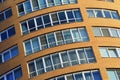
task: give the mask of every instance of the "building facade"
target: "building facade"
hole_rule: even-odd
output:
[[[0,80],[120,80],[120,40],[120,16],[119,18],[120,10],[120,1],[118,0],[60,0],[0,0]]]

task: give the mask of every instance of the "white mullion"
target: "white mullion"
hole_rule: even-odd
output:
[[[75,42],[72,31],[72,29],[69,29],[70,31],[71,36],[72,40],[72,42]]]
[[[34,11],[32,0],[29,0],[31,7],[32,11]]]
[[[86,80],[85,76],[85,72],[81,72],[82,76],[83,76],[83,80]]]
[[[27,25],[28,31],[29,34],[30,32],[30,31],[28,23],[29,20],[28,20],[26,21],[25,21]]]
[[[35,29],[38,30],[37,27],[37,25],[36,18],[33,18],[35,25]]]
[[[40,37],[39,35],[38,39],[40,50],[42,50],[40,38]]]
[[[49,48],[50,48],[48,38],[48,34],[45,34],[46,40],[48,47]],[[51,34],[50,32],[49,34]]]
[[[44,29],[45,27],[45,25],[43,17],[45,15],[41,15],[43,16],[40,16],[43,24]]]
[[[81,28],[76,29],[78,30],[79,36],[81,40],[82,42],[83,40],[80,29],[83,29]]]
[[[55,70],[54,63],[53,62],[52,55],[50,53],[50,58],[53,70]],[[55,54],[56,56],[56,53]]]
[[[95,80],[93,74],[94,71],[90,71],[91,76],[93,80]]]
[[[55,32],[53,32],[55,40],[56,47],[58,45],[56,36]]]
[[[61,68],[63,67],[62,56],[61,58],[61,53],[59,52],[58,54],[59,56]]]
[[[15,80],[15,76],[14,71],[12,71],[13,79],[14,80]]]
[[[5,31],[7,35],[7,40],[9,38],[8,34],[8,30],[10,29],[5,30]]]
[[[72,66],[72,62],[70,58],[70,57],[68,52],[71,50],[67,51],[66,50],[69,62],[68,60],[69,63],[70,61],[70,66]]]
[[[108,50],[110,48],[106,48],[104,47],[107,51],[108,57],[111,57]]]
[[[113,12],[109,10],[111,18],[114,19],[111,12]]]
[[[59,24],[61,24],[60,19],[58,13],[59,12],[55,12],[57,16]]]
[[[110,37],[114,37],[111,31],[112,29],[111,28],[107,28],[110,35]]]
[[[66,11],[64,11],[67,22],[68,24],[69,22],[69,21]]]
[[[119,78],[116,71],[117,70],[117,68],[114,72],[117,79],[118,80],[119,80]]]
[[[53,23],[51,13],[47,14],[49,15],[51,26],[53,26]]]
[[[30,44],[32,49],[32,53],[34,53],[34,49],[32,43],[32,39],[30,39]]]
[[[49,8],[48,2],[49,1],[45,0],[47,8],[48,6]]]
[[[74,22],[77,22],[76,19],[74,11],[76,10],[69,10],[72,11],[73,17],[75,18],[72,18],[76,21]]]
[[[26,0],[23,4],[22,2],[23,6],[25,15],[26,14],[27,14],[25,7],[25,4]]]
[[[99,30],[100,28],[100,32],[102,36],[104,36],[102,30],[103,28],[100,27]]]
[[[80,59],[78,52],[79,49],[77,49],[75,50],[78,60],[79,64],[81,64]]]
[[[120,48],[118,48],[116,49],[118,57],[120,57],[120,51],[119,53]]]
[[[86,51],[87,48],[82,49],[84,50],[85,57],[87,61],[88,64],[89,62],[89,61]]]
[[[43,63],[44,71],[47,72],[46,69],[45,59],[44,61],[45,57],[40,58],[42,59]]]
[[[40,4],[41,6],[40,0],[36,0],[38,1],[38,6],[40,10],[41,8]]]
[[[36,60],[34,60],[35,69],[36,73],[37,76],[38,74],[36,63]]]
[[[106,17],[104,13],[105,10],[103,9],[101,9],[101,11],[104,19]]]

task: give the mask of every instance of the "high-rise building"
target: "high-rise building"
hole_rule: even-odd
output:
[[[120,16],[119,18],[120,10],[120,0],[0,0],[0,80],[120,80],[120,22]]]

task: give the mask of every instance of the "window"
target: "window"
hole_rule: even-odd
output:
[[[11,27],[1,32],[0,31],[1,42],[13,36],[14,34],[15,36],[16,31],[15,33],[15,29],[14,26],[11,26]]]
[[[91,63],[96,62],[94,55],[94,54],[91,48],[89,47],[90,48],[86,48],[76,49],[70,50],[54,53],[53,53],[49,55],[41,57],[29,62],[28,65],[29,69],[29,73],[30,77],[31,78],[40,74],[44,74],[43,73],[58,69],[63,68],[68,66],[72,66],[80,64]],[[93,77],[96,78],[100,77],[98,72],[94,73],[95,76]],[[72,79],[72,76],[68,76],[67,75],[68,79]],[[87,78],[88,77],[90,76],[86,74]],[[91,75],[90,72],[89,74]],[[91,79],[92,80],[92,76]],[[99,79],[101,80],[101,78]],[[78,55],[80,56],[77,56]]]
[[[48,4],[48,6],[54,6],[54,4],[53,0],[47,0]]]
[[[90,71],[85,71],[74,73],[66,74],[62,76],[59,76],[48,80],[102,80],[99,70],[92,70]],[[111,78],[111,80],[112,80],[112,79]]]
[[[95,27],[94,26],[93,31],[95,36],[102,36],[101,31],[99,28]]]
[[[102,11],[100,10],[95,10],[95,13],[97,17],[103,17]]]
[[[35,17],[36,18],[29,19],[25,21],[21,22],[21,26],[23,28],[21,28],[23,36],[24,35],[25,35],[39,29],[41,29],[54,26],[54,25],[58,25],[68,23],[75,22],[79,21],[80,23],[82,21],[82,17],[79,9],[72,9],[74,10],[69,10],[56,12],[50,13]]]
[[[32,11],[30,1],[27,1],[24,3],[25,11],[26,14],[31,12]]]
[[[23,16],[25,13],[24,9],[23,4],[19,4],[18,7],[18,11],[20,16]]]
[[[119,19],[119,16],[117,12],[116,11],[112,11],[111,14],[112,14],[112,18],[115,19]]]
[[[12,70],[7,73],[6,73],[3,75],[2,76],[0,79],[1,80],[17,80],[22,77],[22,71],[21,67],[18,67]]]
[[[88,16],[88,17],[93,18],[95,17],[94,11],[92,10],[87,10]]]
[[[34,11],[39,9],[38,0],[32,0],[32,4],[33,8]]]
[[[100,47],[100,52],[102,57],[112,57],[116,58],[119,57],[119,48],[113,47]]]
[[[110,12],[107,10],[104,11],[105,17],[106,18],[111,18]]]
[[[107,71],[109,79],[110,80],[114,80],[112,79],[116,80],[120,80],[120,75],[119,77],[120,69],[108,69]]]
[[[12,16],[12,11],[13,10],[9,9],[5,11],[5,15],[6,19]]]
[[[6,0],[0,0],[0,3],[2,3]]]
[[[74,29],[70,29],[59,31],[54,32],[38,36],[28,40],[24,42],[25,47],[25,51],[26,55],[28,55],[39,51],[42,50],[53,47],[64,44],[69,44],[73,42],[81,42],[88,41],[89,39],[87,34],[86,29],[82,28],[76,28]]]

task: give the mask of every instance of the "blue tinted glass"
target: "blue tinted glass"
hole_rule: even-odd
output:
[[[3,32],[2,34],[1,32],[1,39],[2,41],[6,39],[7,39],[7,32]]]
[[[65,80],[65,78],[64,77],[61,77],[57,78],[57,80]]]
[[[4,62],[10,59],[10,53],[8,51],[3,54],[4,58],[3,56],[4,59]]]
[[[63,32],[65,42],[67,43],[71,43],[72,41],[72,39],[71,34],[69,30],[67,30]]]
[[[2,55],[0,55],[0,63],[2,63]]]
[[[118,13],[114,11],[115,12],[111,12],[113,19],[119,19],[119,17]]]
[[[8,30],[8,35],[9,37],[14,35],[15,33],[15,28],[13,27]]]
[[[69,20],[69,22],[74,22],[75,20],[74,16],[72,11],[67,11],[67,15]]]
[[[50,19],[49,15],[48,14],[44,16],[43,15],[43,19],[44,21],[45,27],[51,26]]]
[[[103,17],[102,11],[100,10],[95,10],[96,16],[97,17]]]
[[[0,77],[0,80],[5,80],[3,76],[1,79]]]
[[[63,4],[68,4],[69,2],[69,0],[63,0]]]
[[[102,80],[101,75],[100,77],[100,72],[98,71],[97,71],[93,72],[93,74],[94,80]]]
[[[35,25],[34,19],[32,19],[28,21],[28,23],[30,31],[31,32],[35,30],[36,30]]]
[[[14,72],[15,80],[18,80],[21,76],[22,78],[22,69],[20,68],[16,69]]]
[[[0,15],[0,22],[4,20],[5,18],[4,19],[4,14],[2,12]]]
[[[8,18],[12,16],[12,10],[10,9],[6,11],[5,10],[5,14],[6,18]]]
[[[110,11],[104,11],[104,14],[106,18],[111,18]]]
[[[62,1],[60,0],[54,0],[56,6],[57,5],[61,5],[62,3]]]
[[[25,14],[23,4],[19,4],[21,5],[18,5],[18,8],[19,16],[21,16]]]
[[[22,30],[23,35],[28,34],[28,30],[27,23],[25,22],[21,24]]]
[[[32,53],[32,49],[31,46],[30,41],[26,41],[28,42],[25,42],[25,46],[26,54],[28,55]]]
[[[15,47],[11,49],[11,56],[13,57],[17,56],[19,52],[18,51],[18,47]]]
[[[67,22],[65,14],[65,12],[59,12],[58,15],[61,23],[66,23]]]
[[[81,36],[83,40],[84,41],[88,41],[89,39],[88,40],[88,35],[85,29],[83,28],[84,29],[79,29],[81,34]]]
[[[92,77],[91,73],[89,72],[84,74],[86,75],[85,76],[86,80],[93,80]]]
[[[25,9],[26,13],[30,13],[32,11],[31,6],[29,1],[27,1],[23,4],[25,5]]]
[[[32,44],[34,52],[38,52],[40,50],[40,46],[39,43],[38,38],[33,38],[32,40]]]
[[[47,7],[45,0],[38,0],[41,10],[43,8],[45,8]]]
[[[44,28],[42,18],[40,17],[38,18],[36,18],[37,28],[39,29]]]
[[[76,21],[82,21],[82,16],[79,10],[75,10],[74,12],[76,19]]]
[[[6,75],[6,80],[15,80],[13,78],[13,74],[11,73],[10,73]]]
[[[52,0],[47,0],[48,4],[48,6],[54,6],[54,1]]]
[[[80,74],[75,74],[75,79],[78,80],[84,80],[82,74],[83,73],[78,73]]]
[[[49,46],[52,47],[56,46],[56,41],[55,40],[54,33],[50,34],[47,35],[48,38]]]

